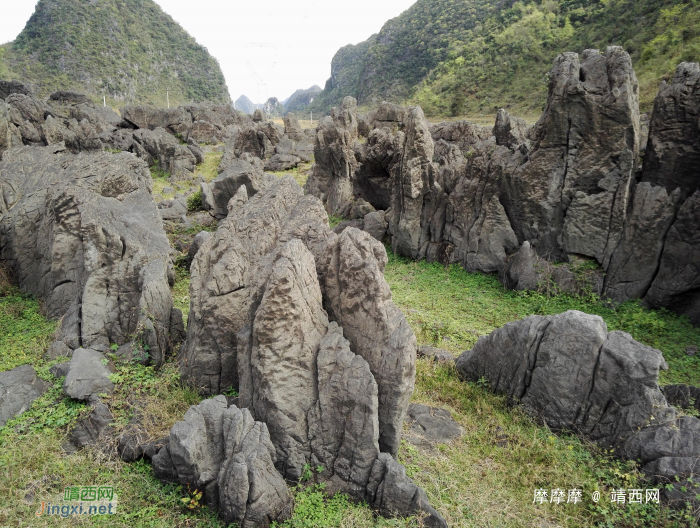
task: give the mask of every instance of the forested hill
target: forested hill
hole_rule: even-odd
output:
[[[58,89],[75,89],[101,100],[104,89],[108,100],[116,104],[131,103],[149,103],[166,106],[166,89],[170,89],[170,105],[192,101],[230,102],[224,77],[216,60],[152,0],[39,0],[33,14],[16,40],[3,46],[4,53],[0,53],[0,79],[14,78],[34,84],[40,95],[46,95]]]
[[[355,46],[347,46],[338,51],[332,62],[332,73],[323,92],[313,101],[313,111],[324,111],[340,102],[344,96],[351,95],[363,106],[372,106],[384,101],[420,104],[428,115],[445,116],[484,112],[492,113],[496,108],[505,107],[521,113],[539,114],[546,98],[547,76],[556,55],[565,51],[582,51],[588,48],[604,49],[609,44],[622,45],[631,54],[640,83],[642,109],[648,111],[661,79],[671,77],[679,61],[700,61],[700,0],[527,0],[515,2],[511,0],[420,0],[398,17],[387,22],[378,34]]]

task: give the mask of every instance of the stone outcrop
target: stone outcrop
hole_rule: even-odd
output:
[[[23,365],[5,372],[0,372],[0,428],[4,426],[7,421],[21,414],[29,409],[33,401],[40,397],[49,388],[49,384],[37,376],[34,368],[28,365]]]
[[[102,353],[95,350],[79,348],[73,352],[63,386],[64,392],[72,398],[87,401],[99,401],[99,395],[103,393],[110,394],[114,391],[114,384],[109,377],[115,370]]]
[[[169,287],[174,278],[169,245],[158,211],[151,195],[151,177],[145,164],[131,155],[101,153],[76,156],[63,152],[60,147],[23,147],[5,152],[0,167],[0,260],[10,268],[23,290],[44,300],[49,317],[62,318],[58,339],[71,349],[122,344],[138,334],[149,347],[152,360],[159,366],[170,347],[169,329],[171,324],[172,299]]]
[[[353,199],[353,174],[357,166],[354,150],[354,143],[358,137],[356,106],[356,101],[350,97],[346,97],[340,108],[334,108],[330,116],[323,117],[318,126],[314,153],[316,161],[314,168],[305,185],[305,189],[311,194],[318,197],[327,204],[329,211],[334,214],[342,214],[351,206]]]
[[[134,153],[139,157],[143,158],[150,167],[156,160],[162,170],[175,175],[186,174],[194,171],[196,164],[196,158],[187,146],[179,143],[177,139],[162,128],[157,128],[153,130],[145,129],[136,130],[133,135],[134,140],[133,147]]]
[[[190,408],[182,421],[175,424],[171,430],[168,444],[160,449],[152,460],[156,476],[165,480],[177,480],[182,484],[204,492],[204,500],[211,509],[218,511],[226,523],[236,522],[243,527],[265,527],[276,521],[282,521],[291,515],[292,500],[285,482],[274,467],[276,455],[266,425],[253,419],[248,410],[226,405],[226,397],[218,396]]]
[[[232,387],[238,390],[238,405],[268,427],[275,469],[286,479],[299,480],[306,464],[325,468],[318,477],[329,484],[328,492],[344,491],[357,500],[367,500],[387,515],[423,512],[441,526],[445,523],[427,503],[424,493],[412,483],[391,456],[397,454],[404,417],[415,379],[415,337],[399,309],[394,305],[382,272],[387,261],[384,247],[368,234],[349,227],[339,236],[330,231],[323,205],[314,197],[306,196],[291,176],[273,178],[250,198],[244,184],[228,202],[228,216],[220,222],[218,230],[202,243],[192,262],[188,335],[180,353],[182,376],[210,395]],[[170,453],[174,461],[177,457],[171,433]]]
[[[263,161],[248,154],[244,154],[240,159],[236,159],[229,165],[227,169],[211,182],[201,184],[202,192],[203,207],[218,219],[224,219],[228,214],[228,204],[232,197],[237,193],[241,186],[245,186],[247,195],[251,197],[269,184],[273,176],[263,174]]]
[[[694,63],[681,63],[672,82],[661,86],[651,118],[643,167],[639,153],[645,141],[638,104],[638,84],[628,53],[613,45],[602,52],[594,50],[559,55],[551,71],[548,100],[543,115],[533,127],[500,109],[492,130],[463,121],[430,125],[419,108],[405,108],[386,103],[366,116],[357,116],[351,99],[321,122],[317,130],[316,163],[305,190],[323,201],[328,211],[354,221],[364,218],[352,208],[362,199],[385,215],[394,252],[416,259],[460,264],[469,271],[498,272],[507,286],[519,289],[541,289],[544,284],[556,291],[597,293],[618,302],[640,297],[651,307],[667,307],[700,322],[700,273],[696,265],[699,192],[694,161],[700,154],[700,134],[696,126],[700,112],[700,68]],[[580,260],[594,259],[601,268],[580,283]],[[358,141],[354,122],[367,142]],[[565,264],[555,270],[553,261]]]
[[[612,447],[621,458],[640,460],[647,475],[688,477],[700,459],[700,422],[697,418],[678,415],[675,409],[669,406],[658,386],[658,370],[668,368],[661,352],[636,342],[630,335],[619,331],[609,332],[601,317],[574,311],[552,316],[531,316],[498,329],[488,336],[481,337],[473,349],[461,354],[456,363],[458,374],[465,380],[487,379],[493,392],[504,394],[511,400],[519,403],[530,413],[543,419],[551,429],[574,431],[607,448]]]

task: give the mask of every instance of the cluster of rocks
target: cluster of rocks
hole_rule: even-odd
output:
[[[228,202],[241,186],[245,184],[248,195],[252,196],[274,176],[265,173],[265,171],[280,172],[295,168],[299,163],[311,161],[313,146],[310,135],[304,132],[294,114],[289,114],[284,117],[284,128],[271,121],[264,121],[264,113],[259,108],[254,114],[251,123],[237,131],[233,138],[226,143],[222,159],[218,168],[219,176],[210,183],[201,183],[203,208],[219,220],[225,218],[228,213]]]
[[[146,345],[153,362],[159,366],[171,347],[171,328],[182,327],[182,314],[173,307],[170,288],[174,280],[174,271],[170,256],[170,248],[159,213],[151,193],[152,180],[146,163],[127,153],[114,154],[100,152],[72,155],[63,144],[40,148],[26,146],[5,151],[0,166],[0,262],[11,270],[22,290],[43,300],[48,317],[61,319],[57,340],[49,355],[70,355],[71,351],[80,348],[107,347],[136,340]]]
[[[621,47],[609,47],[603,53],[596,50],[559,55],[551,72],[548,101],[543,115],[533,127],[501,110],[492,130],[465,122],[430,124],[419,107],[405,108],[386,103],[366,116],[358,116],[355,100],[348,98],[319,123],[315,146],[315,165],[305,189],[322,200],[330,213],[360,220],[374,209],[383,211],[394,251],[413,258],[460,264],[470,271],[498,272],[507,286],[518,289],[535,289],[552,282],[561,290],[574,293],[585,288],[620,302],[641,297],[652,307],[668,307],[700,323],[700,238],[700,196],[694,163],[700,154],[700,134],[696,128],[700,109],[700,66],[682,62],[670,84],[663,84],[655,101],[647,138],[643,135],[638,102],[638,84],[629,55]],[[582,278],[576,269],[584,262],[595,262],[599,270]],[[569,264],[557,269],[549,264],[556,261]]]
[[[668,367],[660,351],[636,342],[629,334],[619,331],[609,332],[601,317],[573,311],[553,316],[532,316],[510,323],[479,339],[474,348],[463,353],[456,361],[457,372],[465,380],[487,380],[492,391],[506,395],[510,400],[520,403],[528,412],[542,419],[552,430],[566,430],[578,433],[606,448],[612,448],[620,458],[639,461],[646,476],[664,483],[681,481],[678,487],[685,486],[690,492],[686,498],[694,499],[700,464],[700,419],[681,414],[669,404],[658,386],[659,371]],[[691,392],[688,387],[667,387],[667,394],[678,399]]]
[[[307,196],[291,176],[243,181],[227,205],[227,215],[212,234],[202,239],[191,264],[190,307],[186,340],[181,347],[179,360],[182,376],[205,394],[216,395],[232,388],[240,393],[234,404],[219,396],[190,409],[184,420],[173,427],[168,442],[152,460],[158,476],[204,490],[206,503],[219,510],[226,521],[259,526],[289,514],[291,502],[283,480],[300,480],[306,467],[318,468],[317,479],[327,483],[327,492],[343,491],[355,500],[365,500],[382,515],[422,515],[429,526],[445,526],[444,521],[428,503],[424,492],[406,476],[404,468],[396,462],[402,429],[415,379],[416,339],[401,311],[392,303],[390,290],[382,275],[388,259],[384,247],[368,234],[350,227],[338,235],[329,230],[327,214],[318,198]]]

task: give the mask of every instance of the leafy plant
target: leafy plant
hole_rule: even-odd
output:
[[[201,189],[199,189],[188,198],[187,202],[188,212],[194,212],[198,211],[203,210],[202,193]]]

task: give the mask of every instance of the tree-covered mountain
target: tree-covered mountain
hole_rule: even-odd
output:
[[[102,101],[103,92],[113,104],[138,103],[165,105],[168,90],[171,105],[193,101],[231,102],[224,77],[216,60],[152,0],[39,0],[33,14],[16,40],[3,46],[4,56],[0,55],[0,79],[15,78],[32,84],[41,96],[59,89],[75,89]]]
[[[500,106],[528,114],[541,111],[546,96],[547,76],[553,60],[560,52],[621,45],[631,54],[640,83],[641,103],[644,110],[649,109],[660,80],[671,77],[679,61],[700,61],[700,0],[473,0],[419,0],[399,17],[387,22],[379,33],[360,44],[340,49],[332,61],[332,76],[312,106],[314,111],[325,111],[348,94],[356,97],[361,105],[372,106],[384,100],[420,104],[429,115],[460,115],[465,113],[492,112]]]
[[[307,89],[300,89],[295,91],[287,100],[283,101],[287,113],[292,112],[299,114],[304,113],[305,111],[315,98],[322,90],[319,86],[315,85]]]

